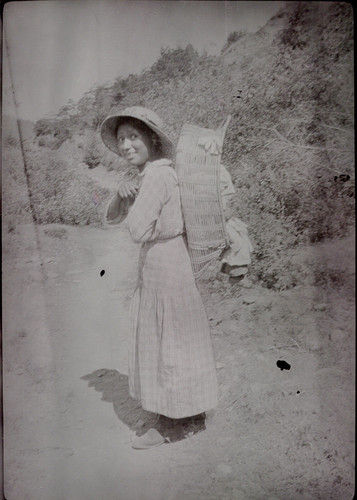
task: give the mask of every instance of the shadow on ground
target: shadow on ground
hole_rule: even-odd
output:
[[[88,386],[93,388],[97,391],[102,393],[102,401],[113,403],[114,412],[122,423],[128,426],[131,430],[136,431],[137,435],[141,435],[154,425],[157,419],[157,415],[142,409],[139,403],[131,398],[128,391],[128,376],[122,374],[116,370],[103,368],[96,370],[90,374],[82,376],[81,379],[88,381]]]

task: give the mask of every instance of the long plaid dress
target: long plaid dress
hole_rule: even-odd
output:
[[[153,162],[145,167],[138,196],[127,218],[127,224],[133,241],[142,243],[139,266],[138,281],[131,306],[132,327],[129,348],[129,391],[131,396],[141,402],[142,407],[146,410],[173,418],[181,418],[201,413],[215,407],[217,403],[217,385],[216,372],[208,323],[203,304],[195,283],[189,257],[183,237],[183,222],[178,182],[175,170],[168,166],[158,166]]]

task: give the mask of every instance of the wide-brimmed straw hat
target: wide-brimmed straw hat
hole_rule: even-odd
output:
[[[109,149],[119,155],[116,133],[119,125],[124,122],[128,118],[134,118],[141,121],[157,134],[161,141],[163,156],[169,155],[173,148],[173,144],[171,140],[164,131],[164,124],[158,115],[151,110],[140,106],[135,106],[133,107],[129,107],[122,110],[112,110],[111,113],[102,123],[100,131],[103,142]]]

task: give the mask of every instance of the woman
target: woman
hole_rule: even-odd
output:
[[[160,416],[155,430],[151,429],[142,436],[133,438],[133,448],[145,448],[160,444],[166,440],[182,439],[188,433],[204,429],[205,412],[217,405],[217,379],[208,323],[203,304],[195,283],[189,257],[183,236],[184,228],[177,176],[170,160],[166,158],[172,152],[173,144],[165,132],[160,118],[153,111],[140,107],[131,107],[108,117],[102,124],[101,135],[105,145],[138,169],[140,184],[127,183],[119,188],[119,196],[124,199],[135,196],[135,200],[126,219],[127,225],[133,241],[142,244],[140,254],[138,280],[131,307],[132,327],[129,354],[129,392],[132,397],[140,401],[143,408]]]

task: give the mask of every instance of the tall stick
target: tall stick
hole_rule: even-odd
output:
[[[15,107],[15,111],[17,127],[24,170],[31,214],[34,226],[36,242],[36,244],[40,260],[40,267],[42,271],[44,279],[46,277],[43,266],[43,260],[41,254],[41,247],[39,238],[38,227],[37,229],[38,221],[34,205],[29,172],[26,159],[26,156],[23,144],[24,141],[20,123],[20,120],[18,110],[18,103],[16,97],[13,75],[11,66],[9,46],[8,45],[7,37],[5,37],[5,28],[3,25],[3,40],[4,40],[7,57],[12,94]]]

